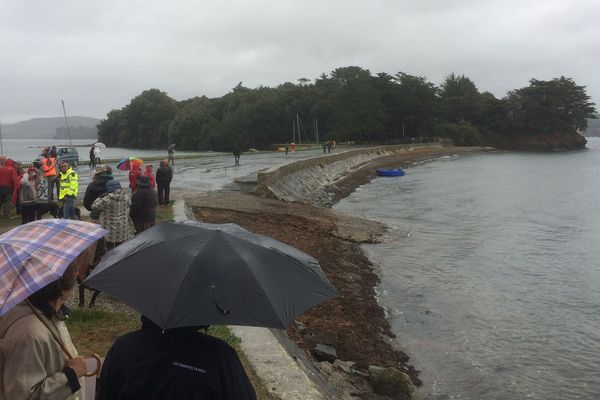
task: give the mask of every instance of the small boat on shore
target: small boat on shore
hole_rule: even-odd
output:
[[[378,176],[387,177],[405,176],[405,171],[401,168],[397,168],[399,169],[377,169],[376,172]]]

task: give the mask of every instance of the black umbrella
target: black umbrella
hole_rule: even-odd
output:
[[[250,232],[234,224],[219,225],[193,222],[179,223],[162,223],[145,231],[106,254],[101,262],[84,282],[86,286],[98,289],[125,302],[163,328],[205,325],[240,325],[269,327],[285,329],[295,317],[315,305],[338,294],[327,278],[314,258],[290,246],[271,238]]]

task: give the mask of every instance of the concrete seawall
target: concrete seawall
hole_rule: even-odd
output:
[[[428,143],[427,144],[395,145],[373,147],[336,152],[303,160],[277,167],[271,168],[258,172],[256,194],[287,201],[307,203],[319,207],[331,206],[333,199],[333,195],[326,191],[326,187],[334,183],[350,173],[360,168],[370,161],[377,158],[391,155],[430,150],[444,148],[441,143]]]

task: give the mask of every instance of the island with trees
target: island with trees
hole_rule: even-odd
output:
[[[585,133],[588,119],[596,117],[595,105],[587,94],[584,86],[578,86],[572,78],[561,77],[546,81],[531,79],[529,86],[509,91],[505,97],[499,98],[488,92],[480,92],[469,77],[452,73],[438,86],[421,77],[400,72],[393,75],[385,73],[372,74],[369,70],[354,66],[338,68],[311,81],[304,78],[295,83],[286,82],[275,87],[246,88],[241,82],[228,93],[218,98],[198,97],[177,101],[158,89],[149,89],[134,98],[120,110],[113,110],[97,125],[99,140],[110,146],[141,148],[165,148],[174,142],[180,150],[223,150],[235,147],[264,149],[291,142],[294,132],[302,142],[331,140],[356,143],[399,143],[445,138],[451,139],[456,146],[490,146],[502,149],[530,150],[581,149],[586,145]]]

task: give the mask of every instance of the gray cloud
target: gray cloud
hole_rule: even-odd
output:
[[[586,86],[594,101],[600,102],[600,79],[595,72],[600,60],[600,28],[595,17],[600,13],[600,4],[595,1],[495,0],[439,0],[305,1],[227,0],[210,2],[189,0],[155,1],[86,1],[36,2],[9,0],[0,15],[0,88],[0,120],[7,122],[38,116],[61,115],[60,100],[64,98],[69,114],[103,117],[112,109],[121,108],[143,90],[155,87],[180,100],[198,95],[221,96],[241,81],[248,87],[269,86],[305,77],[313,79],[340,66],[357,65],[375,72],[395,73],[400,71],[425,76],[438,85],[451,71],[471,77],[482,91],[490,91],[500,98],[509,90],[525,86],[531,78],[548,79],[562,75],[574,78],[578,84]]]

